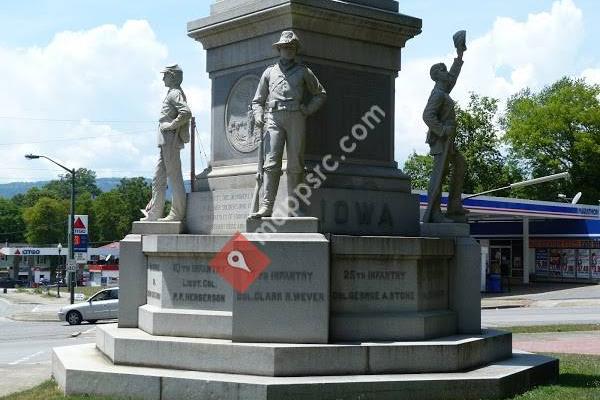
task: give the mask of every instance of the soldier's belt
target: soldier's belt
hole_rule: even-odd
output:
[[[299,111],[301,105],[299,101],[292,100],[286,101],[275,100],[266,102],[266,112],[285,111]]]

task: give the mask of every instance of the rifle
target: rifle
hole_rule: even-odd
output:
[[[255,213],[259,211],[260,198],[260,190],[262,186],[264,178],[263,176],[264,172],[263,170],[264,166],[264,127],[261,127],[260,132],[259,144],[258,151],[258,161],[257,168],[256,183],[253,196],[252,209],[251,213]],[[254,114],[251,104],[248,107],[248,116],[249,132],[251,135],[254,131],[255,125],[255,121]]]
[[[443,182],[445,176],[445,172],[448,166],[448,156],[450,148],[454,143],[454,139],[456,132],[455,128],[453,133],[448,135],[449,136],[439,138],[438,140],[446,139],[443,150],[441,154],[443,162],[441,171],[433,176],[432,177],[432,181],[430,183],[430,187],[434,187],[433,193],[428,193],[428,204],[427,208],[423,217],[423,222],[427,223],[431,222],[431,215],[432,211],[431,207],[433,200],[437,198],[438,196],[441,197]]]

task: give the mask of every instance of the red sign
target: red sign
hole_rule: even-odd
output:
[[[210,267],[222,277],[239,293],[244,293],[258,277],[264,269],[266,269],[271,262],[270,258],[266,255],[254,244],[246,239],[242,234],[238,232],[233,237],[209,263]]]
[[[74,229],[86,229],[86,227],[84,223],[82,222],[81,218],[78,217],[74,223]]]

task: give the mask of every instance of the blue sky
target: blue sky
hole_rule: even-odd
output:
[[[210,82],[204,68],[205,54],[201,45],[186,36],[186,22],[209,14],[209,0],[142,1],[138,0],[26,0],[0,2],[0,72],[4,87],[0,94],[0,151],[4,152],[0,182],[51,179],[61,171],[43,162],[24,161],[23,153],[42,152],[75,167],[85,167],[96,170],[99,176],[151,176],[156,153],[154,128],[156,116],[164,91],[158,71],[166,63],[179,62],[185,70],[184,86],[197,119],[202,142],[207,151],[210,147]],[[403,69],[397,81],[396,140],[396,157],[400,165],[413,150],[425,152],[424,127],[420,115],[431,87],[427,72],[431,63],[452,59],[451,34],[460,29],[468,30],[469,50],[465,56],[465,68],[453,96],[463,103],[471,91],[503,99],[526,86],[537,89],[565,75],[581,77],[600,83],[600,50],[596,42],[600,36],[600,0],[493,0],[483,1],[401,0],[401,13],[423,18],[423,34],[408,42],[403,54]],[[188,169],[187,150],[184,154],[184,169]],[[198,170],[206,165],[200,156]]]

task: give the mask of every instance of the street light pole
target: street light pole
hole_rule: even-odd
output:
[[[70,230],[69,228],[70,239],[69,256],[71,260],[74,260],[74,224],[75,202],[75,169],[71,169],[71,190],[70,213]],[[69,283],[70,287],[70,303],[74,305],[74,291],[75,287],[76,271],[71,271]]]
[[[58,269],[60,272],[61,256],[62,249],[62,245],[60,242],[57,247],[58,251],[58,257],[59,255],[58,264]],[[56,274],[57,292],[57,298],[60,298],[60,282],[58,278],[59,274],[59,273]]]
[[[24,157],[30,160],[35,159],[43,158],[57,165],[71,174],[71,195],[70,208],[69,231],[69,259],[74,261],[74,236],[73,232],[74,228],[75,196],[75,169],[70,169],[50,158],[43,155],[28,154]],[[75,289],[74,281],[76,274],[75,270],[74,272],[69,272],[70,299],[70,303],[74,305],[74,287]]]

